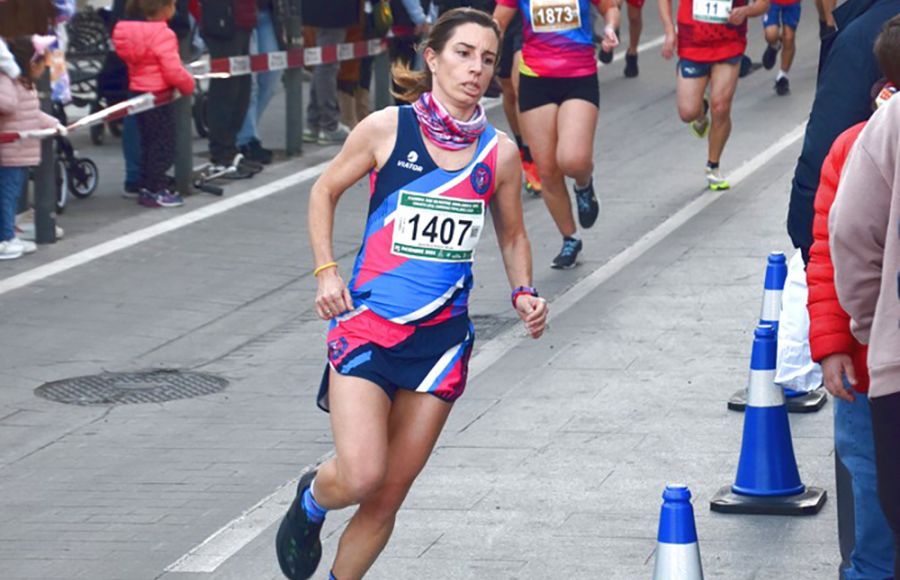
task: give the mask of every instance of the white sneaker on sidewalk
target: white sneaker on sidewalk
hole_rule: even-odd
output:
[[[11,241],[0,242],[0,260],[10,260],[20,258],[24,252],[23,248],[12,244]]]
[[[23,240],[34,241],[36,237],[34,222],[34,210],[30,209],[16,216],[15,234]],[[60,226],[56,225],[55,231],[57,239],[63,239],[65,231]]]
[[[33,253],[37,251],[37,245],[32,241],[26,240],[16,237],[7,242],[12,248],[17,249],[21,249],[22,253],[29,254]]]

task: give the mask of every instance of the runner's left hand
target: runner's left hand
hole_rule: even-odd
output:
[[[604,30],[604,34],[603,38],[601,42],[601,46],[602,50],[606,52],[610,52],[619,45],[619,40],[615,32],[615,29],[611,26],[607,26]]]
[[[747,18],[747,6],[740,6],[732,9],[729,15],[728,20],[729,24],[736,26],[743,24]]]
[[[516,311],[525,324],[526,329],[530,336],[535,339],[539,338],[543,333],[545,329],[548,315],[548,306],[546,300],[542,298],[533,296],[527,294],[523,294],[518,297],[516,301]]]

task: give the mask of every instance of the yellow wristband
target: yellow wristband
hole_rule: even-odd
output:
[[[322,271],[330,268],[338,266],[337,262],[332,261],[315,268],[313,273],[316,278]]]

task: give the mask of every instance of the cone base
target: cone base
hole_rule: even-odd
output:
[[[825,389],[820,387],[810,392],[800,396],[792,397],[786,397],[785,402],[787,409],[789,413],[811,413],[819,411],[827,401],[827,395]],[[741,389],[735,393],[728,401],[728,409],[733,411],[744,412],[746,408],[746,389]]]
[[[763,497],[742,495],[734,493],[731,486],[727,485],[721,488],[712,498],[710,502],[711,511],[722,513],[768,515],[812,515],[818,513],[827,499],[827,494],[824,489],[816,487],[807,487],[805,492],[796,495],[786,496]]]

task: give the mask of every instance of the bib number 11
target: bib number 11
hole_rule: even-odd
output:
[[[694,19],[698,21],[716,24],[726,24],[732,8],[732,4],[731,0],[693,0],[693,13]]]

